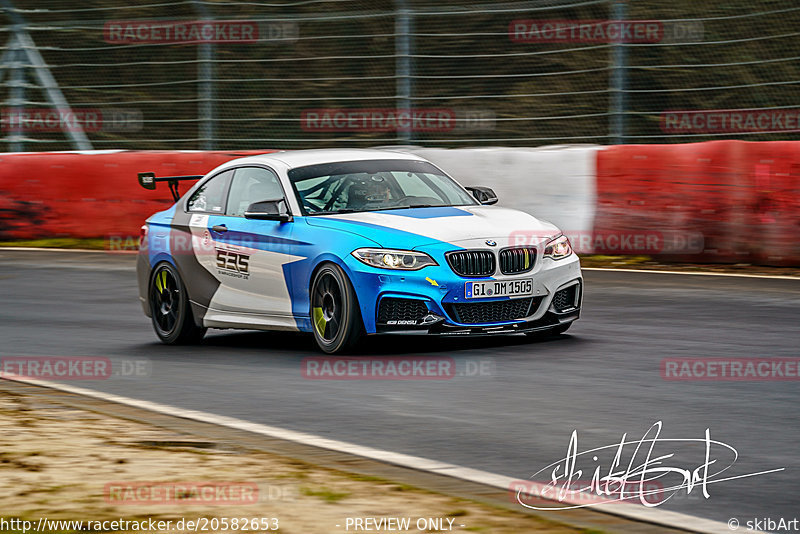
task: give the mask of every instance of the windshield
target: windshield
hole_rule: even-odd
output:
[[[288,175],[306,215],[316,215],[409,208],[474,205],[478,204],[472,196],[434,166],[427,162],[404,160],[371,160],[322,164],[296,168],[289,171]]]

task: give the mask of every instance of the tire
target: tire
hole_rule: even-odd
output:
[[[163,343],[172,345],[189,344],[199,342],[205,334],[207,329],[197,326],[194,319],[185,287],[176,269],[170,263],[160,263],[151,273],[148,296],[152,322],[156,334]]]
[[[352,285],[340,267],[332,263],[326,263],[321,266],[314,275],[311,285],[310,300],[310,314],[315,342],[324,353],[332,354],[346,351],[355,347],[364,334],[364,328],[356,296]]]
[[[525,335],[535,340],[541,339],[545,339],[557,336],[567,331],[572,325],[574,321],[564,324],[545,330],[529,332],[528,331]]]

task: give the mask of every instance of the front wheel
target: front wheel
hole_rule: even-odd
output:
[[[206,333],[206,329],[196,325],[192,314],[186,289],[176,269],[168,263],[162,263],[155,268],[151,275],[149,295],[149,302],[153,327],[158,337],[166,344],[187,344],[200,341]]]
[[[331,354],[344,351],[353,348],[363,335],[363,325],[355,293],[346,275],[339,266],[331,263],[323,265],[316,273],[311,284],[311,314],[312,328],[316,342],[322,351]]]

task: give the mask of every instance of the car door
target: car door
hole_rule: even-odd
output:
[[[224,214],[210,217],[209,223],[215,246],[214,271],[221,284],[211,303],[213,310],[210,317],[232,322],[281,328],[296,329],[296,324],[292,312],[291,282],[288,264],[306,258],[296,255],[297,244],[292,237],[295,223],[245,218],[244,213],[251,204],[266,200],[287,199],[279,178],[273,170],[260,166],[242,166],[235,169],[230,185]]]
[[[225,170],[204,181],[189,197],[185,203],[175,207],[170,234],[169,253],[187,287],[187,291],[196,318],[201,319],[205,317],[206,311],[220,286],[218,277],[213,269],[214,261],[214,243],[211,233],[210,219],[224,214],[229,184],[233,174],[233,170]]]

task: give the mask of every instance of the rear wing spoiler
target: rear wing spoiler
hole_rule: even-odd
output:
[[[145,172],[141,173],[138,173],[138,183],[144,188],[150,190],[155,190],[157,182],[167,182],[173,198],[176,202],[180,199],[180,195],[178,191],[178,182],[184,180],[197,180],[203,177],[205,175],[176,176],[160,177],[156,177],[154,172]]]

